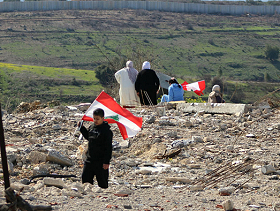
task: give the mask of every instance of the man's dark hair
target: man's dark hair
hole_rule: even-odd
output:
[[[181,86],[175,78],[171,78],[168,82],[170,83],[168,84],[174,84],[172,83],[178,84],[178,87],[181,88]]]
[[[94,110],[93,115],[100,116],[100,117],[104,117],[104,110],[100,108],[98,108]]]

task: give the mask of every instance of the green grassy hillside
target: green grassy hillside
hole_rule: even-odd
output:
[[[280,64],[278,60],[270,61],[265,58],[265,49],[267,45],[280,47],[280,15],[268,16],[227,16],[196,14],[170,13],[157,11],[129,10],[119,11],[61,11],[0,13],[1,28],[0,33],[0,62],[17,64],[25,68],[18,73],[15,68],[2,67],[1,71],[2,79],[2,98],[13,99],[14,95],[19,95],[17,102],[31,94],[33,98],[38,95],[53,97],[58,96],[65,101],[73,99],[81,100],[78,96],[82,95],[93,96],[102,89],[98,84],[93,72],[98,65],[112,63],[112,68],[116,71],[121,67],[113,62],[131,59],[139,71],[144,60],[150,61],[153,69],[189,82],[206,79],[207,85],[206,95],[210,92],[214,77],[220,76],[224,84],[224,92],[227,102],[238,102],[251,103],[279,87],[280,75]],[[39,68],[32,69],[22,65],[28,65],[50,67],[49,69]],[[186,97],[196,96],[191,93],[186,93]],[[7,91],[8,84],[11,88]]]
[[[0,63],[0,71],[1,101],[3,105],[2,108],[11,111],[22,101],[33,102],[31,101],[39,99],[43,102],[54,100],[60,100],[62,103],[89,102],[93,101],[103,88],[99,85],[99,81],[95,77],[94,71],[88,70],[80,70],[61,68],[44,67],[23,65],[16,65],[4,63]]]

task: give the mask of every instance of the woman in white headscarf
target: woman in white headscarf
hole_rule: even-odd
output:
[[[128,61],[126,62],[126,66],[127,67],[123,68],[115,73],[115,77],[117,81],[120,85],[119,93],[120,97],[120,104],[123,106],[136,106],[140,105],[140,101],[139,98],[136,93],[135,88],[135,83],[138,72],[137,70],[133,68],[133,63],[132,61]]]
[[[156,74],[155,71],[150,68],[150,63],[147,61],[145,61],[142,66],[142,71],[140,71],[138,75],[135,83],[135,87],[137,94],[140,98],[140,101],[142,105],[156,105],[157,103],[157,91],[159,90],[159,86],[160,84],[159,79]]]

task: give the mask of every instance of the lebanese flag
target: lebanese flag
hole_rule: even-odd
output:
[[[96,99],[95,99],[82,118],[82,120],[87,121],[93,121],[93,111],[98,108],[100,108],[104,110],[104,120],[111,124],[112,123],[116,123],[118,126],[122,136],[124,140],[128,138],[128,137],[132,137],[136,135],[141,129],[142,125],[142,117],[138,117],[134,116],[131,112],[126,109],[121,107],[113,98],[103,91],[102,91]]]
[[[200,95],[204,95],[203,92],[204,91],[206,86],[205,85],[205,80],[201,80],[203,81],[200,81],[189,84],[185,81],[185,82],[181,84],[184,90],[189,91],[194,91],[197,95],[202,96]]]

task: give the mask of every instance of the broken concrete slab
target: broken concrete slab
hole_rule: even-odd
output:
[[[71,160],[66,156],[57,151],[53,150],[50,150],[48,153],[46,160],[49,161],[65,166],[72,166],[73,164]]]
[[[204,111],[205,113],[216,114],[227,114],[239,116],[243,114],[243,113],[247,113],[249,110],[250,106],[246,104],[241,104],[223,103],[178,103],[177,106],[177,110],[188,113],[197,113],[201,111]]]
[[[43,179],[44,184],[48,186],[54,186],[60,188],[64,188],[65,186],[64,181],[63,183],[62,179],[46,177]]]

